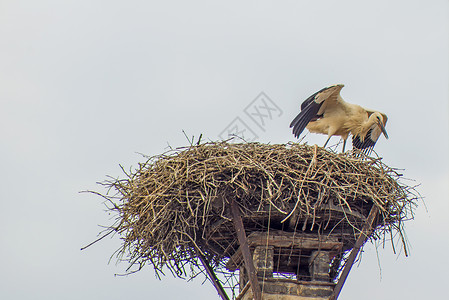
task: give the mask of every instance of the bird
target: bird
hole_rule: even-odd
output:
[[[383,134],[387,140],[388,136],[385,127],[388,119],[386,114],[376,111],[364,108],[358,105],[345,102],[340,94],[343,84],[336,84],[320,90],[309,97],[301,104],[301,111],[293,120],[290,125],[293,133],[297,139],[306,127],[312,133],[326,134],[328,137],[323,147],[325,147],[332,136],[340,136],[343,140],[343,153],[345,150],[346,141],[351,134],[353,147],[366,154],[370,154],[380,135]]]

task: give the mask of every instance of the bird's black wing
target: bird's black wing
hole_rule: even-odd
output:
[[[296,138],[300,136],[300,135],[307,125],[307,124],[313,120],[315,120],[322,116],[316,115],[324,102],[318,103],[314,100],[317,98],[318,94],[330,88],[326,87],[315,93],[306,99],[301,105],[301,111],[293,120],[290,125],[290,128],[293,128],[293,133]]]
[[[306,105],[290,124],[290,128],[293,128],[293,133],[295,137],[299,137],[302,132],[310,121],[317,118],[317,114],[322,104],[323,103],[317,103],[313,101],[312,101],[307,105]]]
[[[304,101],[303,102],[301,105],[301,110],[302,110],[306,107],[312,102],[313,102],[318,94],[323,91],[327,89],[327,87],[326,87],[315,93],[309,97]]]

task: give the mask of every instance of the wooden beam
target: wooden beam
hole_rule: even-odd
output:
[[[378,213],[377,205],[373,204],[366,222],[359,236],[356,241],[354,246],[345,264],[344,268],[340,277],[335,287],[332,295],[328,300],[336,300],[338,297],[350,271],[355,260],[359,252],[361,247],[365,242],[370,234],[371,233],[372,225]]]
[[[241,264],[242,256],[241,248],[239,247],[235,253],[231,256],[229,260],[226,264],[225,266],[229,271],[233,272],[237,270]]]
[[[265,232],[253,232],[246,238],[250,247],[266,246],[267,244],[276,248],[290,248],[299,249],[318,250],[339,251],[343,248],[343,243],[339,241],[336,237],[314,234],[286,232],[277,230],[270,230],[269,234]],[[239,248],[230,258],[226,265],[226,268],[231,271],[235,271],[240,264],[242,257],[241,248]]]
[[[308,235],[300,233],[294,233],[272,230],[269,234],[262,232],[254,232],[248,236],[248,241],[249,245],[253,247],[258,246],[271,245],[276,247],[285,248],[291,247],[305,249],[311,249],[334,250],[341,249],[343,245],[336,237],[319,236],[318,234],[314,235]]]
[[[220,282],[213,271],[203,254],[196,247],[196,253],[204,267],[209,278],[213,284],[218,293],[223,300],[229,300],[229,298],[224,290],[224,289]]]
[[[257,275],[254,265],[253,259],[249,248],[244,227],[243,222],[240,215],[239,209],[233,198],[231,201],[231,211],[232,213],[234,226],[236,231],[240,247],[251,286],[252,291],[254,300],[262,300],[262,295],[260,287],[258,282]]]

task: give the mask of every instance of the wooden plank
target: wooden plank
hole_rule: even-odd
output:
[[[281,248],[293,247],[303,249],[309,249],[336,250],[341,249],[343,245],[336,237],[327,236],[311,235],[304,235],[300,233],[292,233],[280,231],[270,231],[270,233],[268,234],[264,232],[254,232],[248,236],[248,242],[251,247],[259,246],[270,245]]]
[[[372,225],[378,213],[377,205],[373,204],[368,217],[367,221],[364,226],[359,236],[356,241],[354,246],[350,254],[340,277],[334,289],[333,295],[328,300],[336,300],[338,297],[350,271],[355,260],[359,252],[361,247],[367,239],[370,234],[372,229]]]
[[[262,295],[260,287],[258,282],[257,275],[254,265],[253,259],[249,248],[242,220],[240,214],[239,209],[233,198],[231,201],[231,209],[233,217],[233,221],[234,225],[237,235],[245,265],[251,286],[253,297],[256,300],[262,300]]]

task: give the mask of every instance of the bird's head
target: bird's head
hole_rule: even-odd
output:
[[[376,125],[378,125],[380,129],[384,136],[388,139],[388,135],[386,131],[385,126],[387,119],[386,115],[384,115],[379,112],[374,112],[371,116],[371,117]]]

